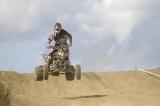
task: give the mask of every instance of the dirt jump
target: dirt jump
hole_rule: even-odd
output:
[[[40,81],[35,81],[35,74],[23,74],[12,72],[0,72],[0,82],[4,83],[10,91],[10,105],[13,106],[160,106],[160,78],[143,72],[137,71],[125,71],[123,72],[109,72],[101,73],[103,72],[95,73],[82,73],[82,80],[67,81],[63,75],[61,75],[58,77],[49,77],[48,80]],[[152,70],[155,74],[160,74],[160,69]]]

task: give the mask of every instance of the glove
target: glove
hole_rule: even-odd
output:
[[[47,47],[49,50],[50,46],[50,43],[48,43]]]
[[[48,39],[48,44],[49,46],[52,40],[49,38]]]
[[[71,40],[68,39],[67,42],[68,45],[71,46],[72,46],[72,44]]]
[[[72,43],[69,43],[69,46],[72,46]]]

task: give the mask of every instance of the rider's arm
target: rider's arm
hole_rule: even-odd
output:
[[[67,35],[70,40],[71,44],[72,42],[72,35],[68,33]]]
[[[54,37],[54,34],[53,34],[49,36],[48,41],[49,46],[52,41]]]
[[[69,40],[72,46],[72,35],[71,34],[67,32],[67,34],[66,34],[69,39]]]

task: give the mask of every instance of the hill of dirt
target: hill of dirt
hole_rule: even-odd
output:
[[[104,72],[95,73],[89,72],[91,73],[82,73],[82,80],[66,81],[66,80],[63,74],[58,77],[49,76],[49,80],[45,81],[35,81],[35,75],[31,73],[32,74],[23,74],[12,72],[0,72],[0,82],[1,82],[10,89],[10,102],[11,106],[160,106],[160,78],[141,72],[137,71],[127,71],[123,72],[110,72],[102,73]],[[152,71],[160,75],[160,68]]]

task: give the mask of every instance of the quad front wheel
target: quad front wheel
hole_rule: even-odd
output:
[[[48,64],[46,64],[45,66],[44,64],[43,71],[43,78],[44,80],[48,80]]]
[[[74,80],[75,74],[74,67],[73,66],[69,66],[67,71],[66,72],[66,80],[70,81]]]

